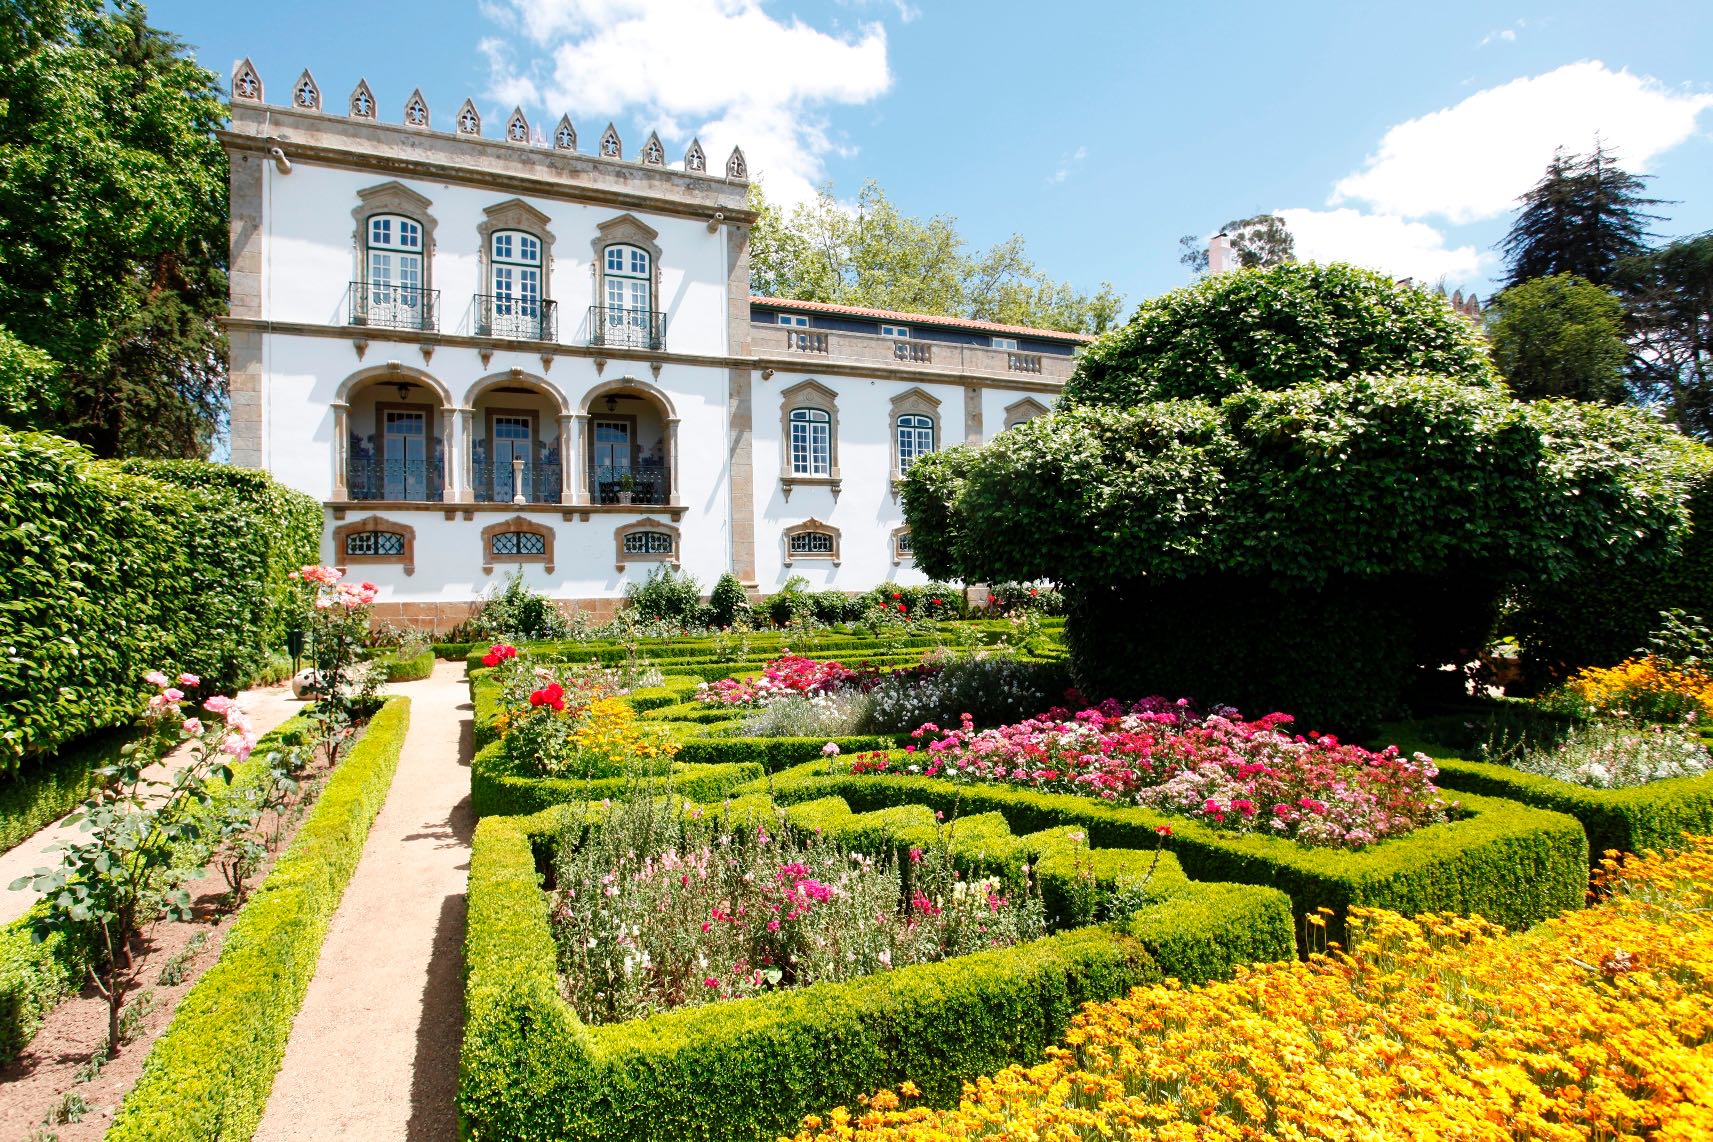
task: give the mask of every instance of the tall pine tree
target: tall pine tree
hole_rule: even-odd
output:
[[[1597,140],[1593,151],[1586,155],[1566,155],[1562,149],[1556,152],[1540,182],[1521,198],[1522,208],[1500,246],[1508,267],[1507,287],[1556,274],[1572,274],[1598,284],[1609,282],[1620,260],[1646,252],[1649,223],[1659,219],[1645,211],[1661,202],[1645,196],[1647,177],[1629,174],[1618,165],[1615,154]]]

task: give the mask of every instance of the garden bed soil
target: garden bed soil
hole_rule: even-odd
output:
[[[155,1040],[169,1025],[179,1002],[205,971],[214,965],[237,913],[223,909],[229,889],[219,870],[210,867],[209,874],[185,886],[195,902],[195,918],[188,922],[160,921],[145,931],[135,946],[137,984],[126,1002],[133,1003],[146,992],[153,992],[153,1004],[117,1058],[110,1059],[90,1082],[77,1081],[107,1033],[108,1002],[90,985],[49,1011],[40,1030],[18,1057],[0,1069],[0,1139],[27,1139],[55,1137],[58,1142],[95,1142],[104,1136],[122,1099],[136,1083]],[[293,812],[272,855],[247,882],[252,893],[264,881],[278,856],[286,851],[315,802],[311,798]],[[79,1122],[45,1126],[44,1120],[70,1093],[81,1097],[88,1106]],[[205,941],[187,960],[179,983],[165,986],[157,982],[163,967],[187,948],[199,931]],[[318,796],[331,770],[318,760],[302,781]]]

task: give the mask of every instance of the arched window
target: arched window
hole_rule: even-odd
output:
[[[628,563],[645,562],[664,562],[676,565],[680,562],[679,528],[650,516],[638,520],[622,525],[615,530],[615,568],[622,573]]]
[[[632,531],[623,536],[623,548],[626,555],[671,555],[674,547],[673,537],[667,533],[659,531]]]
[[[426,327],[428,309],[425,291],[423,227],[419,222],[401,215],[378,214],[368,217],[365,229],[365,324],[394,328],[422,329]]]
[[[538,533],[519,531],[501,531],[490,536],[490,554],[497,556],[546,555],[546,538]]]
[[[337,525],[333,535],[335,561],[343,565],[366,564],[399,564],[407,576],[414,572],[414,528],[406,524],[375,515]]]
[[[830,476],[832,427],[830,414],[825,410],[817,408],[794,408],[789,413],[791,474],[795,476]]]
[[[363,557],[402,556],[405,550],[405,538],[401,533],[386,531],[370,531],[350,534],[345,537],[345,555]]]
[[[606,247],[604,254],[604,300],[607,343],[640,346],[649,345],[652,322],[652,259],[647,251],[633,245],[615,244]]]
[[[811,518],[801,523],[784,529],[784,560],[787,565],[800,561],[829,561],[836,565],[840,562],[840,530],[817,519]]]
[[[902,476],[917,458],[935,450],[935,427],[933,419],[927,415],[912,414],[898,416],[896,429],[897,471]]]
[[[496,562],[526,563],[537,562],[545,564],[545,570],[551,574],[554,570],[554,535],[551,527],[520,516],[516,516],[484,527],[482,533],[484,573],[491,573]]]
[[[542,339],[543,284],[542,243],[538,236],[519,230],[501,230],[492,234],[490,240],[490,263],[492,306],[492,331],[494,336]]]

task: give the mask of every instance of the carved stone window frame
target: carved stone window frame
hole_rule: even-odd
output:
[[[594,296],[591,303],[598,308],[606,306],[606,253],[608,247],[616,245],[634,246],[645,251],[650,256],[650,312],[661,312],[661,248],[658,243],[660,233],[630,213],[626,213],[598,224],[596,236],[591,240],[594,263]]]
[[[889,537],[891,562],[895,567],[907,562],[914,564],[914,554],[902,552],[899,547],[899,539],[910,537],[911,531],[910,525],[906,524],[892,529]]]
[[[807,379],[782,390],[780,394],[781,442],[781,485],[785,498],[789,500],[793,488],[799,486],[816,486],[829,487],[836,501],[842,486],[839,461],[839,416],[837,391],[815,380]],[[791,412],[799,408],[821,410],[829,416],[829,470],[827,475],[801,475],[793,473],[791,447]]]
[[[335,527],[333,533],[333,565],[340,566],[355,564],[379,564],[402,565],[405,576],[413,576],[415,567],[415,529],[409,525],[388,519],[379,515],[370,515]],[[403,537],[403,552],[397,555],[355,555],[346,553],[346,542],[351,535],[376,532],[396,533]]]
[[[492,574],[495,563],[542,563],[546,572],[550,574],[554,572],[555,532],[551,527],[519,515],[486,526],[481,533],[483,574]],[[541,536],[544,540],[544,552],[540,554],[494,555],[492,548],[494,536],[509,532],[523,532]]]
[[[614,535],[615,549],[615,570],[623,572],[627,563],[666,563],[676,567],[681,566],[682,552],[681,530],[673,525],[648,516],[638,520],[624,524],[615,529]],[[624,544],[626,536],[641,532],[658,532],[670,535],[672,542],[672,550],[669,554],[653,553],[633,553],[625,551]]]
[[[888,433],[892,494],[897,495],[899,483],[903,476],[899,446],[899,431],[901,418],[912,415],[928,417],[932,424],[934,451],[939,451],[943,446],[943,423],[940,400],[919,387],[913,387],[891,398]]]
[[[1007,430],[1049,412],[1050,408],[1033,398],[1025,397],[1004,408],[1003,428]]]
[[[415,222],[421,227],[423,235],[422,263],[423,271],[422,291],[426,295],[433,291],[436,219],[430,210],[432,200],[395,180],[383,183],[357,191],[359,202],[352,212],[356,224],[353,234],[356,271],[351,280],[366,283],[368,279],[367,253],[369,220],[376,215],[398,215]]]
[[[781,534],[781,541],[785,566],[790,566],[795,562],[830,562],[834,567],[841,564],[841,531],[832,525],[812,517],[797,524],[784,528]],[[833,541],[831,553],[793,553],[791,549],[791,538],[806,533],[828,533]]]
[[[519,231],[534,237],[541,243],[542,301],[552,300],[553,246],[556,238],[548,226],[550,219],[548,215],[519,198],[513,198],[485,208],[484,219],[477,228],[479,238],[478,277],[480,295],[493,294],[492,267],[492,237],[502,231]]]

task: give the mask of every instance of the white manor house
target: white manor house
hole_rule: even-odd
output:
[[[330,103],[306,71],[281,106],[265,102],[261,78],[246,59],[233,72],[230,129],[220,135],[231,162],[230,361],[232,462],[260,468],[325,502],[324,558],[382,587],[382,616],[443,629],[466,617],[475,598],[519,566],[534,589],[601,613],[663,561],[693,574],[707,591],[724,571],[764,593],[801,574],[817,589],[863,591],[885,581],[918,582],[896,487],[914,457],[949,444],[980,443],[1052,406],[1085,336],[750,295],[748,170],[741,150],[712,165],[697,141],[675,162],[652,133],[631,154],[610,124],[585,152],[569,118],[545,132],[517,111],[494,133],[466,100],[450,134],[434,130],[420,91],[386,122],[367,84]]]

